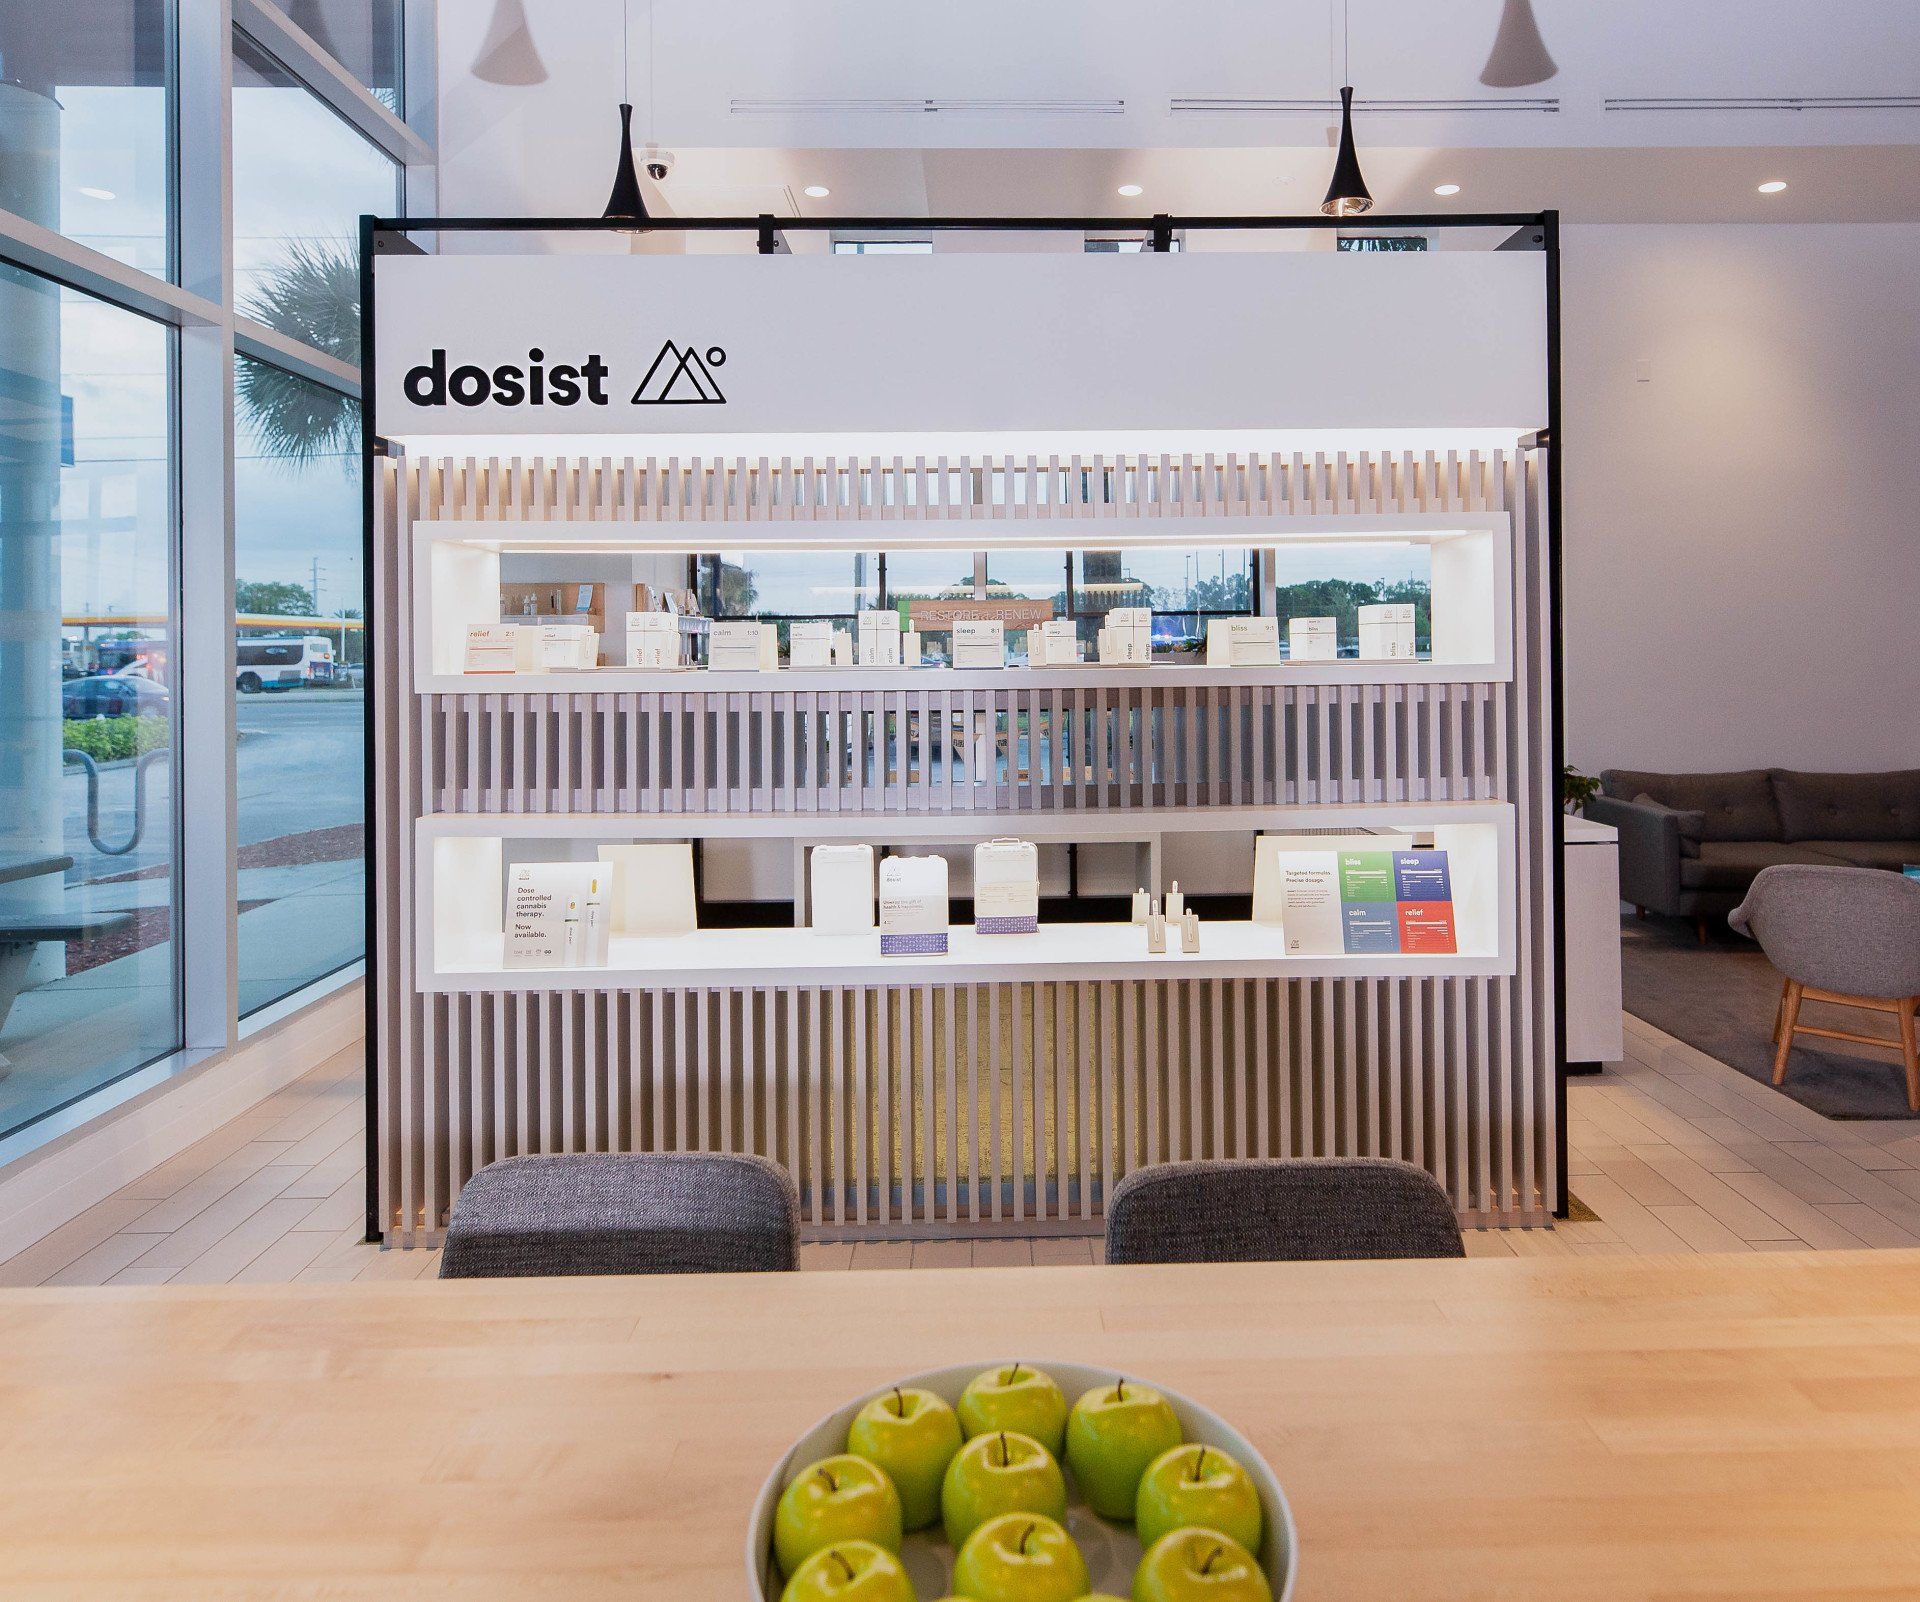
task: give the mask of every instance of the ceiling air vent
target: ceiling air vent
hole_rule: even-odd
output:
[[[1127,107],[1124,100],[987,99],[962,97],[896,98],[823,97],[819,98],[733,98],[728,105],[732,115],[814,114],[859,114],[886,115],[944,113],[1012,115],[1122,115]]]
[[[1808,96],[1664,97],[1608,97],[1603,104],[1607,112],[1669,112],[1690,111],[1721,112],[1735,111],[1786,112],[1878,110],[1920,110],[1920,96],[1902,95]]]
[[[1559,97],[1386,98],[1355,97],[1354,109],[1374,113],[1446,114],[1496,112],[1511,113],[1558,114],[1562,105]],[[1337,117],[1342,107],[1336,98],[1285,99],[1256,97],[1178,96],[1169,101],[1170,115],[1235,115],[1308,114],[1320,117]]]

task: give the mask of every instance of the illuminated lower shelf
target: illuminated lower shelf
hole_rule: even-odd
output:
[[[1511,975],[1514,962],[1489,950],[1445,955],[1286,955],[1281,930],[1244,921],[1202,922],[1200,953],[1147,954],[1145,929],[1118,923],[1044,925],[1032,935],[982,936],[970,926],[953,927],[947,956],[881,957],[878,934],[827,936],[795,928],[706,930],[680,937],[617,937],[612,941],[610,964],[600,968],[506,968],[501,961],[501,935],[477,932],[440,947],[438,968],[421,966],[421,990],[446,992],[755,986],[793,987],[1194,978],[1275,978]]]

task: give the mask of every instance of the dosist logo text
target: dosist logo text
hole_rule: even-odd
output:
[[[410,368],[402,382],[406,399],[424,408],[454,404],[473,408],[490,402],[504,407],[611,405],[607,384],[613,373],[598,351],[575,363],[548,363],[544,350],[530,348],[525,363],[508,363],[488,368],[474,364],[449,365],[447,351],[435,348],[428,362]],[[703,353],[670,339],[665,341],[628,402],[637,405],[725,404],[725,397],[712,372],[726,362],[726,352],[716,344]]]

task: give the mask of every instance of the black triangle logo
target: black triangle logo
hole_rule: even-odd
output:
[[[714,378],[708,362],[692,347],[683,348],[670,338],[664,343],[631,399],[631,404],[725,404],[725,397]]]

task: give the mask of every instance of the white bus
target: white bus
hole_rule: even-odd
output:
[[[255,637],[236,640],[236,689],[247,694],[291,689],[304,684],[329,684],[336,678],[332,644],[322,637]]]

